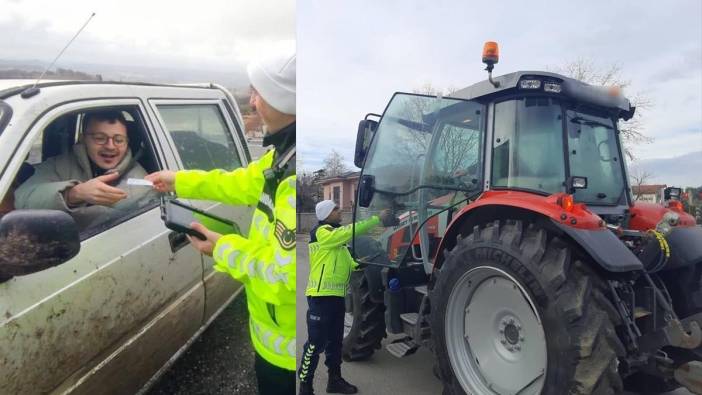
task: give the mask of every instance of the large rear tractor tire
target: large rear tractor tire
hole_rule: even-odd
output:
[[[538,224],[514,220],[505,220],[476,226],[471,234],[459,240],[436,275],[436,281],[430,293],[432,309],[431,326],[435,351],[444,387],[444,394],[541,394],[552,395],[575,394],[616,394],[622,390],[622,380],[617,370],[619,357],[626,351],[613,328],[619,320],[616,310],[605,297],[605,283],[590,269],[594,264],[584,257],[575,259],[573,248]]]
[[[351,306],[351,311],[346,312],[343,344],[342,349],[342,356],[345,361],[355,361],[367,359],[378,349],[380,349],[382,339],[387,336],[384,317],[385,305],[371,301],[371,293],[367,279],[362,271],[352,272],[347,297],[347,306]]]

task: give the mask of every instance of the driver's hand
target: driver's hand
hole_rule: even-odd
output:
[[[76,206],[80,204],[85,203],[96,205],[109,206],[113,205],[123,199],[127,198],[127,193],[120,189],[109,185],[110,182],[116,181],[119,177],[119,173],[115,172],[114,173],[106,174],[76,185],[70,188],[64,192],[64,196],[69,206]]]

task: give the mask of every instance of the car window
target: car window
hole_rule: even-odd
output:
[[[234,140],[223,117],[219,106],[215,104],[170,105],[156,106],[175,144],[185,169],[194,169],[209,170],[217,168],[228,170],[232,170],[241,166],[241,160]]]
[[[33,142],[23,164],[15,176],[15,182],[3,198],[0,214],[17,209],[51,209],[69,212],[77,223],[82,241],[157,206],[159,202],[159,195],[152,189],[127,185],[127,178],[142,178],[147,174],[160,168],[138,108],[131,106],[127,107],[92,108],[88,111],[74,111],[60,116],[48,124]],[[78,182],[84,183],[104,174],[108,169],[97,165],[93,159],[93,155],[105,155],[109,158],[120,155],[113,152],[115,143],[110,140],[103,146],[89,141],[93,138],[83,134],[85,114],[89,112],[114,113],[121,114],[126,127],[127,137],[123,142],[119,152],[124,152],[124,160],[115,163],[113,168],[121,172],[119,178],[108,183],[112,187],[120,189],[126,193],[127,197],[111,205],[100,205],[85,201],[69,208],[66,204],[66,192]],[[97,148],[97,153],[89,154],[88,145]]]

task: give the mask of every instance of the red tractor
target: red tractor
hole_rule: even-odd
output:
[[[448,394],[615,394],[625,389],[645,393],[659,393],[683,386],[698,394],[702,388],[702,228],[676,204],[660,205],[633,202],[617,122],[630,119],[636,110],[619,90],[592,86],[564,76],[548,72],[522,71],[492,78],[491,70],[497,61],[497,44],[488,43],[483,56],[490,78],[446,97],[396,93],[382,115],[369,114],[359,125],[355,162],[362,169],[354,213],[355,221],[390,208],[399,220],[394,226],[354,237],[352,252],[366,270],[354,273],[347,301],[347,325],[344,342],[345,360],[368,359],[388,332],[406,336],[387,346],[395,356],[407,356],[423,345],[434,351],[438,373]]]

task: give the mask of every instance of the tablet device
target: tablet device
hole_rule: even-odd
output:
[[[206,239],[204,235],[197,231],[190,228],[191,222],[197,222],[202,224],[211,230],[223,234],[241,234],[237,224],[233,222],[203,211],[179,201],[170,199],[168,200],[164,199],[161,203],[161,216],[167,228],[179,232],[188,234],[202,240]]]

